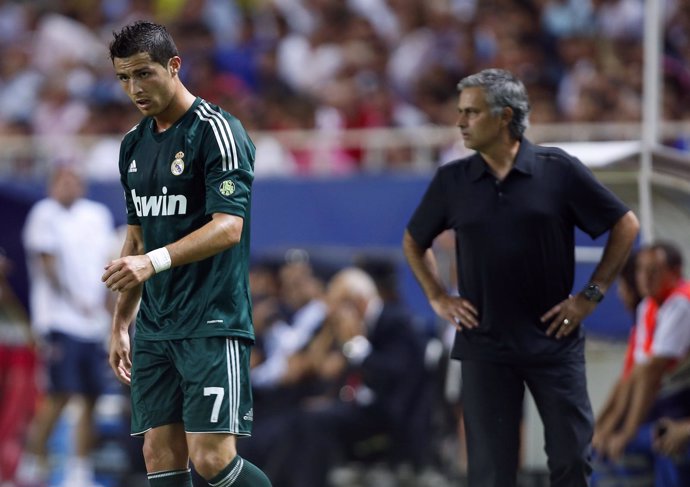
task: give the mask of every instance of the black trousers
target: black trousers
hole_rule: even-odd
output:
[[[551,487],[586,487],[591,472],[590,457],[590,445],[593,432],[593,416],[587,392],[584,361],[534,365],[497,364],[489,362],[464,360],[462,364],[464,422],[467,436],[469,487],[516,487],[520,438],[520,427],[525,386],[531,391],[544,426],[545,442]]]

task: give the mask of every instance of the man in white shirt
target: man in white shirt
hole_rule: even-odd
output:
[[[93,433],[93,413],[96,400],[103,392],[108,379],[106,341],[109,334],[109,313],[106,306],[108,294],[100,279],[104,264],[112,258],[114,231],[112,215],[105,205],[83,198],[84,185],[76,170],[66,165],[55,168],[50,181],[48,197],[36,203],[28,215],[22,236],[27,255],[31,287],[30,296],[32,327],[39,340],[49,380],[46,397],[39,409],[31,427],[24,455],[17,474],[19,485],[41,485],[48,474],[48,439],[66,404],[75,396],[83,399],[82,413],[77,422],[75,444],[75,456],[66,467],[65,484],[71,487],[92,487],[93,471],[89,458]]]

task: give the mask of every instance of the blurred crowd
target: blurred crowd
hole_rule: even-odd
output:
[[[459,416],[458,393],[449,393],[444,383],[449,372],[446,326],[414,315],[400,296],[397,260],[366,250],[346,258],[291,249],[283,253],[266,254],[253,260],[250,275],[256,343],[251,356],[253,395],[253,435],[238,442],[239,453],[265,470],[276,487],[309,486],[431,485],[444,486],[465,471],[458,460],[465,448],[455,426]],[[0,255],[0,432],[0,487],[49,486],[92,487],[97,485],[134,487],[148,485],[141,454],[141,439],[129,436],[128,388],[115,387],[103,353],[104,340],[97,341],[78,362],[91,364],[74,373],[68,355],[82,354],[63,339],[83,332],[76,326],[55,340],[58,326],[43,330],[35,305],[47,304],[38,294],[32,295],[31,319],[8,282],[10,261]],[[92,374],[101,377],[102,390],[64,393]],[[62,380],[69,378],[75,384],[65,385],[53,370],[56,364],[66,369]],[[103,291],[102,284],[82,284],[81,290]],[[194,474],[194,486],[208,485]],[[36,208],[45,211],[45,199]],[[76,281],[62,278],[67,286]]]
[[[246,124],[250,133],[295,129],[337,130],[376,127],[452,126],[455,122],[456,84],[461,77],[490,66],[510,69],[526,83],[532,102],[532,123],[640,120],[641,110],[644,0],[193,0],[32,0],[24,1],[0,0],[0,135],[119,135],[114,140],[105,138],[85,156],[96,177],[114,176],[112,154],[120,136],[139,119],[115,82],[106,48],[114,30],[135,19],[152,19],[166,24],[179,42],[184,83],[192,92],[224,107]],[[679,120],[689,116],[690,70],[690,1],[666,0],[664,4],[664,119]],[[257,140],[263,162],[256,172],[301,173],[315,171],[324,154],[300,148],[285,149],[275,140]],[[348,147],[328,157],[329,172],[349,172],[362,166],[362,150]],[[393,151],[385,156],[390,167],[409,159]]]
[[[261,467],[270,477],[273,485],[282,487],[341,485],[335,476],[336,467],[355,463],[367,465],[381,463],[393,470],[405,465],[411,474],[442,463],[438,440],[435,417],[444,422],[444,434],[454,435],[452,412],[445,409],[440,387],[445,353],[436,325],[414,316],[400,297],[396,264],[393,259],[362,253],[343,265],[333,260],[319,260],[302,250],[289,250],[283,257],[258,259],[252,267],[250,278],[257,345],[252,352],[252,382],[254,394],[254,414],[261,418],[254,426],[253,436],[238,443],[240,453]],[[360,485],[359,481],[351,477],[345,485]]]

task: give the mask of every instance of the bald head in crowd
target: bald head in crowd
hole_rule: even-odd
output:
[[[371,277],[365,272],[358,268],[350,267],[340,271],[333,276],[328,286],[327,300],[329,305],[332,309],[345,305],[353,306],[362,315],[363,315],[369,303],[375,299],[380,299],[375,283]]]

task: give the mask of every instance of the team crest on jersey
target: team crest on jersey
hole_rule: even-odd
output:
[[[229,196],[233,194],[235,191],[235,186],[234,182],[230,180],[226,180],[221,183],[219,189],[221,194],[225,196]]]
[[[178,176],[184,171],[185,164],[183,158],[184,154],[181,150],[175,154],[175,158],[171,165],[171,171],[173,175]]]

